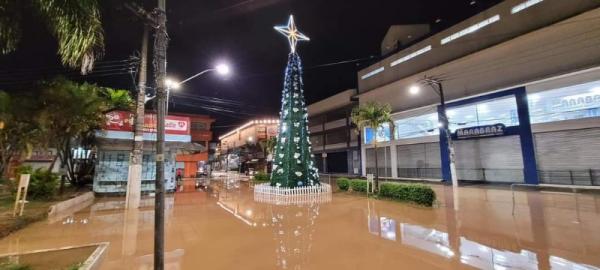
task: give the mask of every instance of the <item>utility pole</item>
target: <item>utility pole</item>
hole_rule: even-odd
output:
[[[449,121],[446,108],[445,97],[441,80],[428,77],[426,77],[420,81],[427,84],[439,95],[440,99],[440,103],[441,111],[440,113],[442,129],[444,130],[447,141],[447,145],[449,157],[451,180],[453,188],[458,188],[458,183],[455,158],[455,153],[454,144],[451,136],[451,132],[449,126]]]
[[[144,26],[140,59],[140,64],[138,84],[138,91],[136,105],[136,116],[134,130],[134,139],[133,150],[130,158],[126,198],[126,208],[131,209],[135,209],[139,207],[141,195],[141,186],[143,150],[143,132],[145,115],[145,92],[147,76],[147,60],[148,42],[149,28],[144,21]]]
[[[158,0],[158,7],[155,11],[156,20],[154,50],[154,66],[156,85],[157,107],[157,134],[156,159],[155,209],[154,248],[154,270],[164,270],[164,198],[165,194],[164,181],[164,167],[165,125],[165,121],[167,90],[165,86],[166,71],[167,47],[168,39],[166,25],[166,0]]]

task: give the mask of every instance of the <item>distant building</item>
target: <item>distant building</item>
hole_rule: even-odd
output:
[[[263,169],[267,162],[267,156],[261,144],[263,142],[278,135],[279,120],[272,118],[270,119],[253,120],[219,137],[220,143],[218,152],[220,161],[220,168],[230,170],[239,170],[246,171],[250,168],[256,170]]]
[[[209,149],[209,145],[213,138],[213,134],[211,130],[211,125],[216,120],[206,115],[185,114],[179,113],[174,113],[171,115],[181,116],[190,118],[190,128],[191,142],[202,146],[202,151],[184,151],[176,156],[176,173],[184,177],[195,177],[198,175],[203,175],[208,173]]]
[[[312,145],[312,149],[318,169],[322,173],[356,174],[360,174],[360,135],[355,130],[350,118],[352,108],[359,103],[353,97],[356,93],[356,89],[350,89],[330,97],[311,104],[308,107],[310,138]]]
[[[428,179],[451,179],[446,132],[438,127],[440,106],[440,98],[428,85],[422,85],[419,93],[408,89],[425,76],[433,77],[441,81],[445,95],[451,134],[455,143],[457,178],[464,181],[546,183],[589,185],[600,185],[600,74],[600,30],[598,26],[600,14],[600,1],[578,0],[506,0],[439,33],[421,38],[412,43],[403,43],[397,50],[392,52],[395,37],[381,43],[385,55],[381,60],[358,72],[358,97],[361,104],[371,101],[390,104],[393,109],[394,128],[386,125],[376,132],[369,129],[363,130],[362,174],[375,173],[374,156],[378,155],[379,175],[387,178]],[[378,140],[379,151],[375,154],[373,140]]]

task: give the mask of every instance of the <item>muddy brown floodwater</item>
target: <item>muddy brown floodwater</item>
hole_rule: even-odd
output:
[[[594,195],[548,192],[516,192],[514,217],[510,190],[471,187],[460,188],[458,206],[453,208],[452,187],[434,186],[440,203],[433,208],[425,208],[397,202],[367,199],[362,196],[334,193],[332,202],[297,206],[277,206],[254,202],[252,189],[243,183],[214,184],[210,191],[178,193],[167,198],[166,221],[166,269],[420,269],[600,269],[600,196]],[[146,198],[139,210],[124,211],[122,198],[100,198],[91,206],[63,220],[39,222],[0,240],[0,254],[13,252],[106,242],[111,243],[101,269],[151,269],[153,245],[153,198]]]

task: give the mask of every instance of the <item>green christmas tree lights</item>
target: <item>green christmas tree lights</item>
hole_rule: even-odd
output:
[[[275,150],[274,157],[273,168],[271,178],[271,186],[290,188],[302,187],[320,185],[318,171],[315,166],[309,137],[307,108],[305,103],[302,76],[302,64],[299,56],[296,52],[296,43],[300,40],[308,40],[308,38],[296,29],[292,15],[286,27],[275,27],[276,30],[287,36],[290,43],[291,51],[288,57],[288,61],[285,73],[284,88],[283,88],[281,105],[279,133]]]

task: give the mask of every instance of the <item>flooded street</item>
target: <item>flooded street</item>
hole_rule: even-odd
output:
[[[331,202],[293,206],[276,206],[254,201],[252,190],[247,183],[231,182],[225,184],[215,182],[209,191],[177,193],[167,198],[166,223],[166,269],[600,269],[600,234],[596,231],[600,224],[600,196],[592,195],[551,192],[516,192],[514,217],[511,191],[476,187],[460,187],[458,207],[453,207],[452,187],[434,186],[439,202],[431,209],[396,202],[367,199],[363,196],[334,193]],[[153,198],[145,198],[143,207],[134,211],[123,211],[123,198],[100,198],[92,205],[67,218],[36,223],[20,231],[0,240],[0,253],[35,250],[110,241],[108,250],[101,269],[151,269],[153,246]]]

